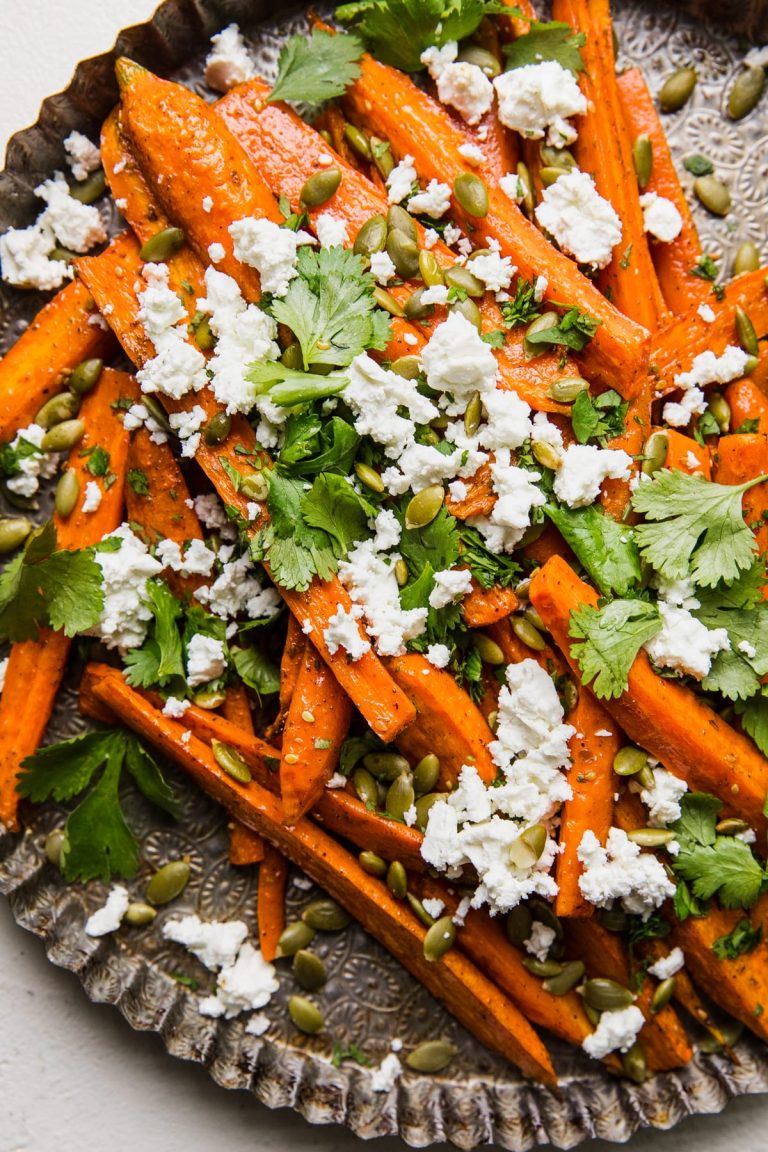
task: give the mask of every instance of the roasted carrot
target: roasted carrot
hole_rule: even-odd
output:
[[[653,383],[650,377],[642,375],[637,384],[636,393],[629,401],[625,423],[625,430],[621,435],[610,440],[608,447],[615,450],[623,450],[633,457],[633,463],[630,470],[633,476],[637,474],[637,459],[650,432],[652,403],[654,394]],[[623,519],[627,513],[627,505],[631,494],[630,479],[607,479],[602,486],[600,502],[607,513],[617,519]]]
[[[409,871],[418,872],[427,870],[421,854],[422,833],[415,828],[392,820],[371,810],[361,801],[349,792],[337,790],[327,790],[317,803],[312,815],[325,827],[362,850],[371,850],[388,861],[399,860]]]
[[[224,703],[222,707],[222,713],[225,719],[249,735],[255,734],[251,709],[247,690],[243,684],[228,686]]]
[[[277,716],[266,732],[267,739],[280,743],[287,713],[299,673],[303,663],[305,651],[309,641],[302,631],[295,617],[290,612],[288,616],[286,636],[280,664],[280,674],[279,703]]]
[[[91,358],[109,358],[115,347],[113,336],[102,327],[90,294],[82,284],[75,280],[60,291],[41,310],[29,326],[0,361],[0,442],[12,439],[18,430],[31,422],[41,406],[65,385],[68,373],[81,361]],[[110,247],[119,247],[122,242],[119,238]]]
[[[641,650],[630,671],[628,689],[620,697],[603,701],[603,706],[631,739],[659,759],[668,770],[688,782],[690,787],[717,795],[729,811],[737,811],[762,834],[767,827],[763,809],[768,783],[768,762],[747,737],[729,725],[688,688],[655,673],[646,654]],[[533,575],[529,597],[577,676],[578,665],[573,656],[568,632],[571,612],[584,604],[597,605],[597,595],[560,557],[553,557]]]
[[[462,608],[465,621],[470,628],[483,628],[504,619],[517,609],[519,601],[513,588],[496,586],[486,589],[473,580],[472,591],[465,597]]]
[[[81,487],[77,508],[64,520],[54,512],[53,520],[57,531],[57,545],[60,550],[74,550],[95,544],[120,524],[122,515],[128,436],[112,404],[123,396],[136,397],[137,391],[134,379],[126,374],[105,369],[96,388],[84,398],[80,413],[86,427],[84,437],[71,451],[66,467],[76,472]],[[64,672],[71,642],[63,633],[43,628],[38,639],[14,644],[11,648],[3,693],[0,697],[0,823],[12,828],[17,827],[16,775],[20,762],[36,750],[47,726]],[[89,458],[82,451],[99,446],[109,453],[109,466],[116,480],[109,488],[90,474],[87,467]],[[82,505],[87,483],[96,483],[102,493],[99,507],[94,512],[83,512]]]
[[[599,284],[620,311],[653,332],[665,307],[652,262],[645,231],[632,155],[632,142],[626,127],[617,84],[609,0],[553,0],[553,18],[570,24],[575,33],[583,33],[586,38],[581,50],[585,68],[579,75],[579,82],[588,105],[586,113],[579,118],[579,134],[573,148],[579,167],[593,176],[598,191],[613,205],[622,222],[622,238],[610,263],[599,275]]]
[[[568,258],[556,251],[499,188],[489,187],[488,192],[489,211],[480,221],[467,217],[454,199],[453,209],[457,219],[474,227],[473,241],[481,248],[490,238],[498,241],[502,255],[510,256],[523,276],[531,280],[542,274],[548,278],[546,298],[569,303],[601,321],[601,326],[581,357],[586,376],[629,395],[647,361],[649,338],[645,330],[622,315],[599,293]],[[348,91],[343,103],[351,119],[390,141],[397,156],[412,154],[422,182],[434,178],[452,184],[465,169],[459,150],[464,138],[439,107],[405,75],[364,55],[361,64],[361,76]]]
[[[705,445],[701,445],[691,437],[685,435],[672,428],[663,428],[662,432],[667,438],[667,453],[665,463],[665,467],[693,474],[699,474],[704,476],[707,481],[711,479],[712,464],[710,449]]]
[[[450,513],[458,519],[465,520],[472,516],[487,515],[491,512],[495,503],[496,497],[493,487],[490,464],[484,462],[477,471],[466,483],[467,492],[463,500],[456,500],[449,494],[446,500],[446,505]]]
[[[230,828],[229,861],[234,865],[249,865],[263,860],[265,847],[262,839],[259,835],[240,823],[234,821]],[[247,690],[243,684],[228,686],[222,710],[224,718],[239,729],[251,736],[255,735],[252,715]]]
[[[291,699],[284,727],[280,765],[280,786],[286,823],[292,824],[312,808],[332,775],[338,762],[341,746],[347,734],[353,711],[351,702],[312,645],[308,644]]]
[[[286,859],[271,843],[266,843],[264,851],[264,858],[259,868],[257,902],[257,918],[260,946],[264,959],[270,962],[275,959],[278,942],[285,927],[285,892],[288,874],[288,867]]]
[[[718,483],[735,485],[744,483],[758,476],[768,474],[768,433],[745,433],[737,435],[722,436],[718,442],[715,461],[715,479]],[[768,524],[765,519],[768,508],[768,483],[762,483],[744,493],[742,504],[744,519],[755,534],[759,554],[764,560],[768,555]],[[768,599],[768,582],[763,587],[763,597]]]
[[[755,385],[754,377],[745,377],[729,384],[725,390],[725,396],[731,411],[731,426],[735,432],[747,421],[757,420],[756,432],[768,432],[768,396]]]
[[[468,695],[448,672],[437,669],[418,653],[412,653],[387,660],[387,667],[395,681],[417,710],[417,721],[397,737],[397,747],[415,763],[429,753],[436,754],[440,761],[440,779],[442,786],[455,784],[463,765],[472,764],[485,782],[490,783],[496,777],[496,770],[487,747],[493,738],[486,720]]]
[[[692,273],[701,255],[701,246],[693,216],[678,175],[658,112],[643,75],[638,69],[632,67],[616,78],[621,108],[633,144],[639,136],[648,136],[652,149],[652,165],[649,179],[643,191],[656,194],[674,203],[683,221],[682,231],[674,241],[651,243],[651,255],[666,306],[678,316],[697,306],[709,295],[710,286]]]
[[[281,802],[253,779],[249,784],[238,784],[218,766],[209,748],[194,736],[182,743],[185,727],[161,714],[128,687],[115,692],[112,682],[97,669],[90,672],[89,689],[129,726],[135,728],[185,770],[206,792],[259,833],[345,907],[434,997],[444,1004],[480,1042],[516,1064],[526,1075],[554,1086],[556,1079],[549,1055],[535,1031],[515,1006],[456,949],[449,950],[438,964],[424,960],[422,948],[424,929],[404,904],[392,897],[384,883],[365,872],[353,856],[305,817],[289,830],[284,824]]]

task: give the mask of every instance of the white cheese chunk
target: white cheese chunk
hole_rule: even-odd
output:
[[[617,898],[628,913],[642,916],[645,921],[666,900],[674,895],[676,887],[669,879],[662,863],[651,853],[642,853],[640,847],[628,838],[623,830],[611,828],[604,848],[590,829],[583,834],[577,854],[584,870],[579,880],[579,887],[586,900],[598,907],[610,907]]]
[[[242,945],[234,963],[224,967],[218,973],[216,995],[200,1000],[199,1009],[200,1015],[230,1019],[246,1011],[253,1011],[265,1006],[279,987],[276,971],[273,965],[265,960],[261,952],[247,941]]]
[[[117,930],[120,926],[129,904],[129,898],[127,890],[122,886],[117,885],[112,888],[104,906],[92,914],[88,919],[85,926],[85,934],[91,937],[101,937]]]
[[[103,491],[96,480],[87,482],[85,489],[85,493],[83,502],[81,506],[81,511],[86,514],[92,513],[99,509],[103,496]]]
[[[212,50],[207,57],[205,67],[205,80],[208,86],[219,92],[226,92],[237,85],[253,78],[256,74],[256,67],[237,24],[231,24],[211,38]]]
[[[610,1053],[617,1050],[627,1052],[633,1045],[645,1022],[645,1018],[641,1010],[634,1004],[623,1009],[603,1012],[594,1032],[586,1037],[582,1043],[583,1050],[594,1059],[601,1060]]]
[[[370,1071],[370,1087],[374,1093],[387,1093],[392,1090],[402,1074],[403,1066],[395,1053],[389,1053],[384,1058],[379,1066]]]
[[[378,547],[379,541],[375,539],[356,543],[345,560],[340,562],[338,576],[354,603],[360,609],[366,632],[374,641],[377,652],[385,657],[404,654],[406,642],[421,634],[426,626],[427,610],[422,608],[403,610],[400,605],[399,587],[395,575],[395,556],[389,557]],[[333,642],[338,642],[351,653],[358,650],[359,630],[355,620],[348,624],[341,620],[340,629],[332,632]],[[330,644],[327,630],[326,642]],[[349,633],[343,631],[348,625]]]
[[[203,921],[195,913],[184,917],[166,921],[162,929],[162,935],[166,939],[184,946],[197,957],[206,968],[213,971],[233,964],[248,934],[248,927],[243,921]]]
[[[335,613],[330,617],[328,625],[324,631],[323,636],[330,655],[334,655],[341,647],[345,650],[350,660],[355,662],[362,658],[371,648],[370,642],[362,635],[359,622],[363,614],[363,608],[355,603],[350,610],[346,610],[343,605],[339,604]]]
[[[530,139],[542,139],[546,135],[548,144],[559,148],[566,147],[576,139],[578,133],[568,118],[587,112],[587,102],[574,75],[556,61],[543,61],[510,70],[496,77],[493,83],[498,101],[498,117],[502,124]]]
[[[687,783],[661,767],[657,766],[653,768],[654,783],[651,788],[643,788],[640,794],[642,802],[648,807],[648,824],[654,827],[664,827],[677,821],[681,816],[680,800],[688,790]]]
[[[158,575],[162,570],[162,565],[152,557],[143,541],[133,533],[127,524],[123,524],[104,539],[121,541],[117,551],[96,551],[94,557],[102,571],[102,588],[104,600],[99,623],[88,634],[98,636],[109,648],[115,648],[122,652],[141,645],[146,636],[147,626],[153,615],[146,601],[146,583],[149,578]]]
[[[246,217],[229,225],[229,232],[234,242],[234,256],[241,262],[258,270],[262,291],[277,296],[284,296],[290,283],[298,275],[296,266],[298,250],[302,245],[315,243],[314,238],[304,230],[296,231],[282,227],[269,220]]]
[[[435,572],[434,577],[434,585],[429,597],[429,603],[432,608],[438,610],[451,604],[469,593],[472,589],[472,579],[471,572],[467,569],[452,569]]]
[[[658,240],[665,243],[669,243],[677,238],[682,230],[683,224],[682,217],[677,207],[672,201],[653,192],[649,192],[640,197],[640,204],[643,211],[644,230]]]
[[[169,696],[166,700],[162,709],[162,714],[167,717],[173,719],[180,719],[190,706],[190,701],[177,698],[173,696]]]
[[[380,251],[372,254],[370,258],[370,272],[378,283],[385,286],[396,277],[396,268],[389,254],[385,251]]]
[[[477,124],[491,107],[493,100],[493,86],[481,68],[468,62],[457,61],[458,45],[454,40],[440,48],[431,47],[421,54],[421,61],[427,68],[431,77],[435,82],[439,101],[455,108],[466,122],[471,125]]]
[[[95,145],[84,135],[77,131],[72,131],[64,140],[64,146],[70,168],[75,180],[82,181],[101,166],[101,157],[99,148]]]
[[[647,970],[649,974],[662,981],[667,979],[681,971],[685,964],[685,957],[682,949],[678,947],[674,947],[667,955],[662,957],[653,964],[649,966]]]
[[[226,668],[226,661],[223,642],[214,638],[198,633],[193,636],[187,645],[187,682],[190,687],[195,687],[217,679],[223,674]]]
[[[661,601],[658,605],[663,625],[661,631],[645,643],[644,647],[651,659],[658,667],[667,669],[702,680],[710,671],[713,657],[719,652],[729,650],[730,644],[727,630],[723,628],[709,630],[685,609],[674,607]]]
[[[536,219],[540,226],[552,235],[564,252],[574,257],[578,262],[596,269],[605,267],[611,260],[614,247],[620,242],[622,235],[622,224],[612,205],[597,192],[594,182],[588,174],[574,169],[543,190],[542,199],[535,209]]]
[[[633,460],[624,450],[600,449],[593,445],[570,445],[563,456],[562,464],[555,475],[554,488],[556,496],[570,507],[584,507],[594,502],[599,497],[601,484],[607,479],[628,479]]]
[[[414,158],[410,155],[405,155],[393,169],[387,178],[386,185],[388,192],[388,199],[390,204],[398,204],[411,194],[414,185],[419,181],[414,164]]]
[[[322,213],[316,219],[314,225],[315,231],[321,246],[325,248],[336,246],[346,246],[349,242],[349,238],[346,223],[329,213]]]
[[[418,193],[411,197],[408,204],[408,210],[413,214],[425,214],[436,220],[441,217],[450,209],[451,197],[451,187],[432,178],[429,183],[426,190]]]

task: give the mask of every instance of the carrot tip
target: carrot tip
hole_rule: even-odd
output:
[[[147,71],[144,67],[127,57],[119,57],[115,64],[115,73],[120,91],[127,89],[139,76]]]

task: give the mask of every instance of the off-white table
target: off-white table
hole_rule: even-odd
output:
[[[40,942],[15,926],[7,903],[0,899],[0,1152],[208,1152],[215,1148],[277,1152],[361,1152],[362,1142],[340,1128],[313,1128],[293,1113],[268,1111],[244,1093],[228,1093],[214,1085],[200,1068],[168,1058],[158,1037],[134,1033],[113,1008],[91,1005],[74,977],[48,964]],[[13,0],[0,0],[0,147],[11,133],[35,120],[41,99],[65,87],[76,61],[109,48],[118,29],[149,17],[156,0]],[[643,1132],[627,1145],[631,1152],[757,1152],[767,1146],[768,1100],[764,1097],[735,1100],[721,1116],[693,1118],[670,1133]],[[403,1143],[391,1137],[373,1145],[380,1152],[406,1152]],[[608,1152],[616,1146],[590,1141],[583,1152]]]

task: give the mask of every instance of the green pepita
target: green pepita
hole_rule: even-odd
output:
[[[363,764],[366,769],[375,776],[384,780],[391,782],[410,770],[410,764],[406,758],[396,752],[375,752],[364,755]]]
[[[652,475],[657,471],[665,466],[668,454],[668,433],[661,431],[651,433],[644,446],[641,470],[645,475]]]
[[[280,357],[280,362],[288,368],[294,371],[303,371],[304,367],[304,362],[303,355],[300,344],[296,341],[287,345]]]
[[[80,398],[70,391],[59,393],[48,400],[39,410],[35,418],[35,423],[48,430],[77,416],[80,405]]]
[[[419,272],[424,282],[428,287],[437,286],[444,284],[444,276],[441,267],[434,254],[430,251],[426,249],[422,249],[419,254]]]
[[[487,215],[489,206],[488,190],[482,179],[473,173],[462,173],[455,179],[453,188],[455,197],[458,203],[467,214],[475,218],[482,218]]]
[[[565,676],[560,683],[560,696],[566,716],[573,711],[579,701],[579,687],[575,680],[570,676]]]
[[[469,437],[473,437],[477,432],[481,422],[482,416],[482,402],[479,392],[474,392],[468,402],[464,414],[464,428],[465,434]]]
[[[415,825],[420,831],[424,831],[427,826],[431,807],[438,801],[446,798],[445,794],[436,792],[432,792],[424,795],[418,798],[415,803],[416,813],[416,820]]]
[[[498,666],[505,663],[504,653],[498,644],[482,632],[473,632],[470,637],[472,645],[474,646],[483,662],[493,666]]]
[[[569,404],[574,402],[581,392],[588,390],[588,383],[583,377],[564,377],[551,384],[548,393],[550,397],[558,403]]]
[[[363,803],[372,808],[377,807],[378,797],[378,792],[375,779],[365,768],[359,767],[353,772],[352,779],[353,786],[358,797]]]
[[[136,901],[129,904],[124,916],[124,921],[128,924],[135,927],[140,927],[145,926],[153,922],[157,915],[156,910],[146,903],[140,901]]]
[[[388,789],[385,804],[385,809],[388,814],[395,819],[402,820],[406,812],[408,812],[415,802],[415,794],[411,773],[407,772],[402,774],[395,779]]]
[[[469,297],[480,298],[484,296],[486,289],[485,284],[468,269],[460,265],[456,265],[446,269],[444,273],[445,283],[452,287],[466,292]]]
[[[407,234],[399,229],[389,230],[386,245],[386,250],[395,267],[398,276],[403,280],[411,279],[417,276],[419,272],[419,250],[418,243]]]
[[[533,214],[535,205],[533,189],[533,185],[528,167],[523,162],[519,162],[516,169],[518,178],[519,189],[522,196],[522,200],[520,205],[526,216],[531,217]]]
[[[47,860],[55,867],[60,867],[64,846],[66,842],[66,834],[64,828],[55,828],[46,837],[44,845],[44,850]]]
[[[375,253],[383,251],[386,244],[388,228],[386,218],[379,214],[371,217],[361,226],[354,243],[353,250],[358,255],[368,258]]]
[[[535,865],[539,858],[546,842],[547,836],[546,829],[541,825],[534,825],[524,831],[510,846],[508,850],[508,862],[514,868],[525,870],[529,869]]]
[[[532,974],[543,979],[550,979],[561,975],[564,969],[564,965],[555,960],[550,959],[540,960],[535,957],[530,956],[523,958],[522,962],[523,966]]]
[[[89,392],[98,382],[102,374],[104,362],[99,358],[89,358],[76,365],[72,372],[68,382],[70,390],[79,395]]]
[[[344,128],[344,136],[347,142],[354,152],[361,158],[368,161],[372,159],[371,147],[367,135],[354,125],[349,123],[345,123]]]
[[[718,822],[715,829],[718,834],[731,836],[740,834],[747,831],[750,826],[747,821],[737,818],[727,818]]]
[[[85,422],[79,419],[65,420],[49,429],[41,440],[40,448],[44,452],[58,452],[67,451],[74,447],[82,438],[85,432]]]
[[[405,513],[405,527],[410,530],[422,528],[431,523],[439,513],[444,501],[444,487],[440,484],[433,484],[419,491],[408,503]]]
[[[561,922],[554,912],[550,904],[538,897],[533,897],[529,899],[528,904],[534,918],[554,931],[557,940],[562,940],[564,935],[564,930]]]
[[[226,412],[222,410],[214,414],[205,426],[203,432],[203,438],[206,444],[212,446],[220,443],[228,437],[231,429],[231,416]]]
[[[694,192],[701,203],[709,212],[720,217],[727,215],[731,208],[731,197],[727,186],[714,175],[707,175],[696,178],[694,182]]]
[[[311,1035],[316,1034],[324,1028],[324,1017],[317,1005],[305,997],[294,995],[288,999],[288,1010],[290,1017],[294,1024],[301,1032]]]
[[[335,932],[343,930],[351,923],[351,917],[339,904],[329,898],[321,898],[309,904],[302,913],[302,921],[317,931],[328,932]]]
[[[395,167],[395,163],[390,143],[374,136],[371,136],[369,141],[373,162],[383,180],[387,179]]]
[[[240,483],[240,491],[248,500],[260,502],[266,500],[269,494],[269,483],[263,472],[255,472],[243,477]]]
[[[675,976],[670,976],[659,983],[653,994],[650,1006],[652,1012],[656,1013],[660,1011],[670,1002],[674,995],[676,988],[676,980]]]
[[[758,247],[753,241],[748,240],[741,243],[736,253],[733,264],[733,274],[734,276],[753,271],[757,271],[760,266],[760,253]]]
[[[358,860],[363,870],[369,874],[382,878],[386,875],[388,867],[387,862],[375,853],[366,849],[359,854]]]
[[[637,178],[638,187],[642,190],[646,188],[651,177],[653,162],[653,146],[650,137],[644,133],[636,138],[633,148],[633,161]]]
[[[196,706],[206,710],[214,710],[222,706],[226,698],[226,694],[220,690],[201,690],[194,695],[193,701]]]
[[[530,360],[543,354],[548,349],[545,344],[529,342],[528,337],[556,326],[560,322],[557,312],[549,311],[534,319],[527,327],[524,342],[524,350],[526,359]]]
[[[713,416],[722,434],[727,433],[730,427],[731,415],[730,406],[722,393],[714,392],[710,394],[707,411]]]
[[[408,583],[409,577],[409,572],[407,564],[401,557],[395,562],[395,575],[398,587],[403,587]]]
[[[66,519],[73,511],[78,501],[81,489],[79,475],[75,469],[69,468],[63,472],[56,485],[54,500],[55,511],[61,519]]]
[[[27,538],[32,530],[32,523],[24,517],[0,519],[0,555],[6,555],[20,546]]]
[[[556,996],[562,996],[573,990],[582,981],[585,971],[585,967],[582,961],[571,961],[563,964],[561,972],[557,975],[544,980],[542,988],[550,994]]]
[[[747,116],[755,107],[759,101],[765,86],[765,72],[763,67],[759,65],[747,65],[737,77],[733,84],[729,93],[727,107],[729,117],[734,120],[740,120]]]
[[[755,328],[747,312],[738,305],[735,311],[735,321],[738,338],[742,349],[749,354],[755,356],[759,356],[759,344]]]
[[[70,187],[69,192],[71,197],[83,204],[90,205],[100,198],[106,191],[106,178],[103,169],[99,169],[89,174],[84,180],[73,183]]]
[[[630,990],[612,979],[598,977],[586,981],[583,988],[583,994],[586,1003],[601,1012],[625,1008],[634,1003],[636,998]]]
[[[145,892],[146,900],[152,905],[163,905],[178,897],[185,888],[190,878],[190,867],[187,860],[183,859],[169,862],[157,870],[149,881]]]
[[[182,229],[177,227],[168,227],[155,234],[142,247],[140,253],[141,259],[146,262],[165,263],[177,251],[181,248],[185,240],[185,235]]]
[[[210,321],[208,317],[201,317],[194,327],[194,339],[199,349],[204,352],[212,350],[216,343],[216,338],[211,327]]]
[[[170,434],[172,431],[166,412],[159,400],[155,396],[149,395],[143,395],[141,402],[146,409],[150,416],[161,429]]]
[[[421,369],[419,356],[413,355],[405,355],[395,360],[391,365],[390,370],[405,379],[415,380],[420,374]]]
[[[460,312],[478,332],[482,332],[482,315],[478,306],[472,298],[461,299],[450,304],[450,312]]]
[[[649,764],[645,764],[637,774],[637,780],[643,789],[652,790],[655,785],[655,776],[652,768]]]
[[[545,639],[537,629],[523,616],[517,615],[511,617],[511,623],[512,629],[517,638],[528,647],[535,651],[542,651],[547,647],[547,643]]]
[[[537,462],[546,468],[555,471],[560,468],[563,461],[563,452],[559,447],[544,440],[535,440],[532,445],[532,453]]]
[[[456,929],[451,916],[442,916],[429,928],[424,938],[423,947],[424,958],[430,962],[435,962],[441,959],[452,947],[456,938]]]
[[[214,758],[225,773],[233,779],[244,784],[250,783],[252,779],[252,774],[246,762],[235,748],[221,741],[213,739],[210,743]]]
[[[307,179],[302,188],[300,195],[301,203],[308,208],[315,208],[326,204],[336,192],[342,180],[342,172],[337,168],[329,168],[315,173]]]
[[[622,1065],[624,1073],[635,1083],[642,1083],[647,1078],[648,1072],[646,1059],[642,1047],[636,1042],[627,1052],[622,1055]]]
[[[569,150],[556,148],[546,144],[541,144],[539,150],[542,166],[552,166],[561,168],[567,170],[571,170],[577,167],[575,158]]]
[[[457,56],[458,61],[472,64],[478,67],[491,79],[499,75],[501,71],[501,66],[497,58],[488,50],[472,43],[464,45]]]
[[[739,1040],[745,1027],[740,1021],[731,1020],[718,1028],[719,1036],[711,1035],[706,1036],[699,1041],[699,1049],[706,1054],[716,1054],[721,1052],[726,1048],[732,1048]]]
[[[409,296],[404,305],[404,315],[410,320],[418,321],[427,319],[434,315],[434,304],[422,304],[422,296],[427,290],[426,286],[417,289]]]
[[[750,375],[757,367],[759,363],[759,358],[755,356],[748,356],[743,369],[743,375],[746,376]]]
[[[387,225],[389,231],[398,231],[403,233],[416,244],[418,241],[418,230],[416,222],[407,210],[400,205],[391,205],[388,210],[387,217]]]
[[[415,767],[413,774],[413,784],[416,795],[422,796],[432,791],[438,780],[440,771],[440,761],[436,754],[430,753],[422,758]]]
[[[384,484],[381,475],[373,467],[358,460],[354,466],[355,474],[362,484],[370,490],[379,493],[384,492]]]
[[[393,861],[388,868],[386,876],[386,881],[388,889],[395,898],[400,900],[405,899],[407,892],[407,874],[403,864],[399,861]]]
[[[436,1040],[421,1042],[405,1059],[406,1065],[414,1071],[426,1074],[441,1072],[447,1066],[457,1053],[457,1047],[446,1040]]]
[[[563,176],[568,174],[569,169],[562,167],[550,165],[551,166],[542,167],[539,174],[541,182],[544,187],[549,187],[555,183]]]
[[[661,847],[672,842],[676,839],[676,834],[673,830],[660,828],[647,827],[632,830],[627,833],[628,839],[642,847],[652,848]]]
[[[597,917],[601,925],[608,931],[615,933],[621,933],[625,931],[629,924],[629,917],[620,904],[614,903],[613,907],[598,910]]]
[[[521,947],[530,936],[533,922],[533,914],[526,904],[519,904],[508,913],[505,924],[507,938],[516,946]]]
[[[294,954],[292,966],[293,975],[301,988],[310,992],[317,991],[327,983],[327,973],[323,961],[315,954],[305,949],[300,949]]]
[[[648,754],[638,747],[633,745],[626,745],[617,752],[613,762],[613,771],[620,776],[633,776],[640,772],[648,763]]]
[[[688,102],[696,85],[697,75],[695,68],[691,67],[683,67],[668,77],[664,83],[659,94],[659,103],[662,112],[669,113],[678,111]]]
[[[422,902],[410,892],[406,892],[406,899],[411,909],[422,924],[427,928],[431,927],[434,922],[434,918],[426,910]]]
[[[405,317],[405,312],[403,308],[395,298],[389,292],[377,285],[373,291],[373,297],[377,305],[391,315],[400,318]]]
[[[294,956],[299,951],[307,948],[314,938],[316,934],[315,930],[300,919],[287,925],[280,936],[277,944],[276,957],[281,958]]]

